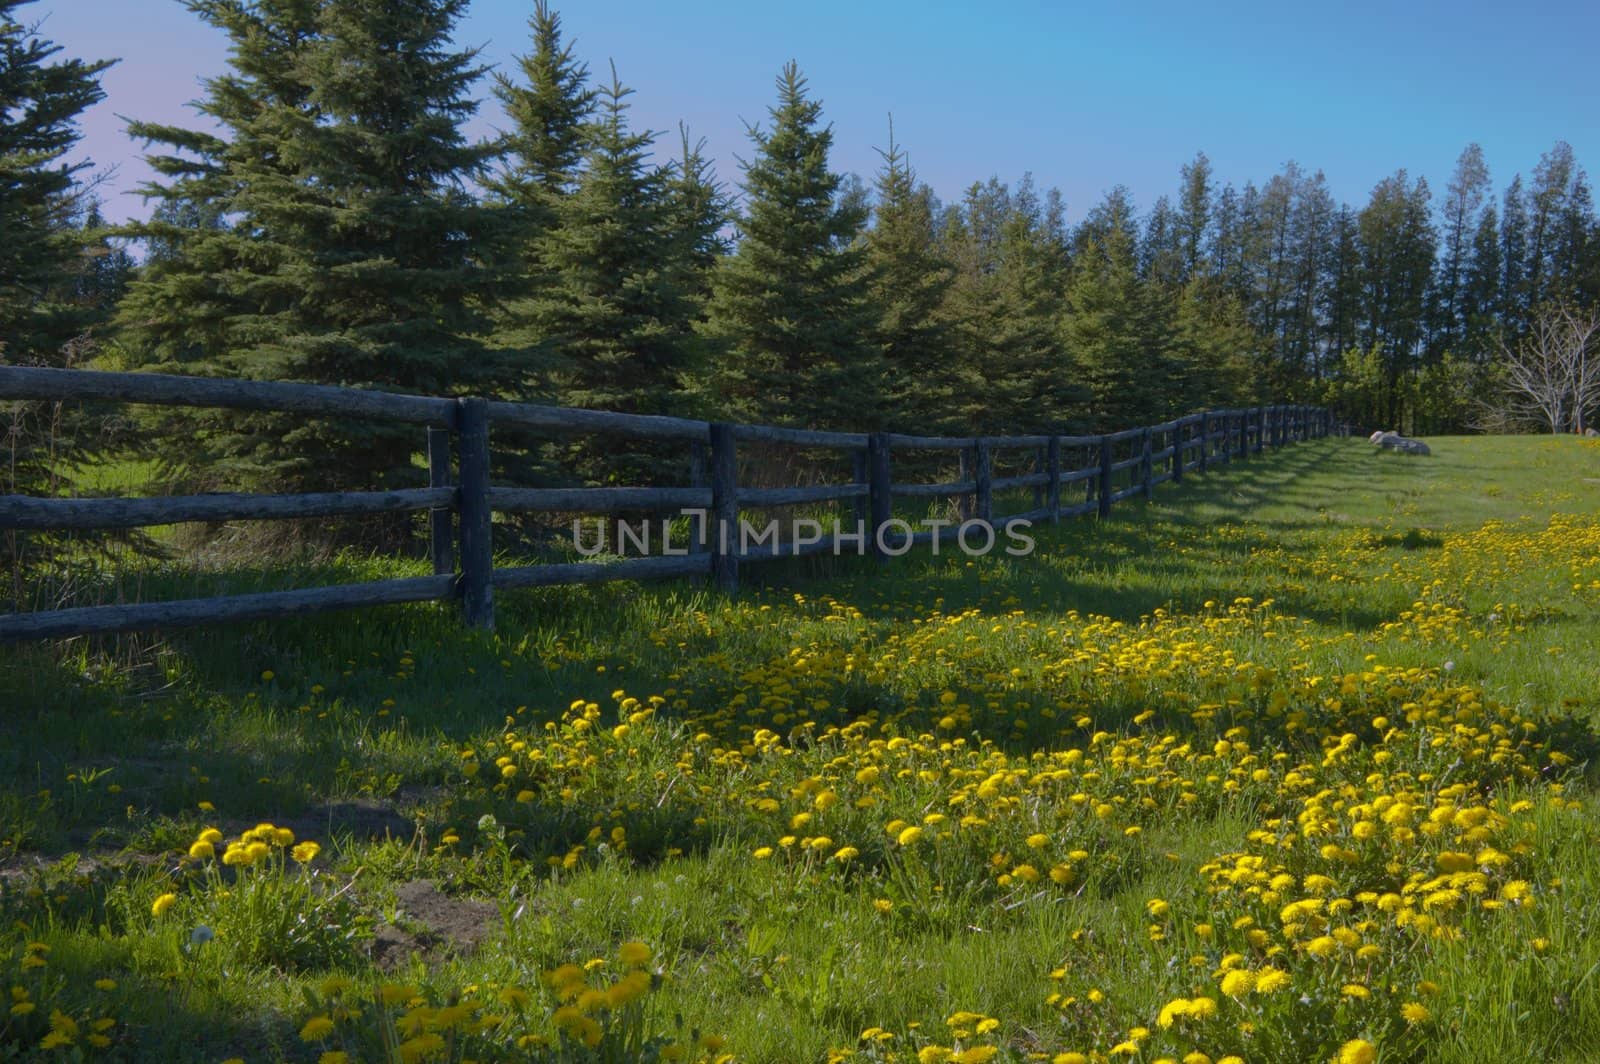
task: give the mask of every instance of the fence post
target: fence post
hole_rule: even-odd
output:
[[[1257,407],[1254,412],[1255,416],[1252,444],[1252,453],[1257,454],[1263,453],[1264,445],[1265,417],[1265,407]]]
[[[739,526],[737,449],[733,425],[719,422],[711,424],[709,429],[712,499],[712,573],[715,585],[721,592],[732,593],[738,590],[739,544]]]
[[[1110,435],[1102,435],[1100,439],[1100,465],[1098,507],[1098,513],[1101,518],[1109,517],[1111,509],[1111,496],[1113,472],[1113,443]]]
[[[689,485],[695,488],[706,488],[710,486],[708,471],[708,445],[706,441],[695,440],[690,443],[689,460]],[[692,531],[689,547],[691,553],[705,553],[708,548],[711,515],[709,509],[701,512],[696,528]]]
[[[1046,451],[1046,463],[1049,480],[1047,486],[1046,505],[1049,511],[1052,523],[1059,523],[1060,513],[1061,468],[1060,455],[1060,437],[1052,435],[1049,439]]]
[[[1233,423],[1233,411],[1226,410],[1221,413],[1221,443],[1220,458],[1224,464],[1231,464],[1232,459]]]
[[[1200,415],[1200,425],[1198,471],[1202,473],[1207,472],[1210,429],[1210,414],[1207,410]]]
[[[870,487],[869,448],[851,450],[853,484]],[[870,519],[870,495],[856,497],[853,501],[853,513],[859,530],[865,531]]]
[[[454,516],[453,506],[431,508],[429,515],[429,549],[434,575],[443,575],[455,572],[452,525]],[[452,482],[450,432],[448,428],[428,427],[427,432],[427,454],[429,470],[429,486],[433,488],[451,487]]]
[[[891,452],[888,432],[874,432],[869,435],[865,456],[869,494],[869,513],[868,530],[871,551],[881,561],[887,561],[889,556],[884,549],[883,535],[892,516]]]
[[[1146,427],[1143,431],[1141,438],[1141,454],[1140,473],[1142,480],[1144,498],[1148,501],[1153,499],[1153,492],[1152,443],[1153,433],[1151,427]]]
[[[459,434],[459,498],[461,571],[460,590],[464,619],[470,627],[492,630],[494,626],[492,516],[489,504],[489,421],[487,400],[480,398],[462,398],[457,401],[457,427]]]
[[[1173,483],[1182,483],[1185,452],[1184,444],[1188,426],[1184,418],[1179,418],[1174,423],[1174,428],[1170,435],[1173,453],[1170,467]]]
[[[992,518],[992,467],[990,449],[987,440],[978,437],[974,442],[973,451],[976,519],[989,523]]]
[[[1032,509],[1038,510],[1044,507],[1047,494],[1047,485],[1035,485],[1033,489],[1033,504]],[[1035,448],[1034,474],[1044,473],[1047,457],[1045,448]]]

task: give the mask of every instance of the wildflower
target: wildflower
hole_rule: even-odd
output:
[[[165,915],[177,901],[176,893],[167,892],[160,895],[152,902],[151,913],[153,917],[159,918]]]
[[[1226,972],[1222,979],[1220,986],[1221,992],[1230,997],[1239,998],[1249,994],[1255,987],[1255,974],[1247,969],[1237,969]]]
[[[1256,973],[1255,989],[1258,993],[1271,994],[1288,987],[1292,981],[1288,973],[1278,969],[1269,967],[1262,969]]]
[[[950,1064],[985,1064],[998,1054],[998,1047],[992,1046],[975,1046],[955,1054],[948,1058]]]
[[[1355,1039],[1346,1042],[1341,1048],[1337,1060],[1337,1064],[1371,1064],[1376,1058],[1376,1048],[1368,1041],[1361,1039]]]
[[[326,1015],[319,1015],[311,1018],[304,1024],[299,1033],[299,1037],[306,1042],[314,1042],[322,1040],[334,1031],[335,1027],[334,1021]]]
[[[900,831],[897,837],[897,843],[903,847],[913,846],[924,837],[924,830],[919,826],[911,826]]]
[[[320,845],[314,841],[307,840],[294,846],[290,854],[296,862],[303,864],[310,863],[320,852]]]

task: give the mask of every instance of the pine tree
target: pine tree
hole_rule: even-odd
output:
[[[482,343],[485,305],[500,293],[494,265],[502,254],[493,212],[473,202],[466,189],[493,153],[493,146],[468,143],[460,129],[476,108],[469,93],[482,72],[472,52],[453,51],[448,40],[467,0],[197,0],[192,9],[232,40],[231,72],[210,81],[200,111],[223,127],[219,135],[134,123],[133,133],[176,150],[150,160],[170,182],[146,193],[203,222],[190,230],[164,223],[132,229],[170,242],[173,257],[136,280],[121,312],[128,339],[145,362],[240,377],[309,381],[432,394],[493,392],[503,382],[504,366]],[[234,478],[252,485],[372,488],[417,482],[415,430],[397,426],[216,413],[188,423],[200,453],[221,460]]]
[[[1185,239],[1181,217],[1172,207],[1167,197],[1161,196],[1157,200],[1146,222],[1143,240],[1140,249],[1140,273],[1145,280],[1168,292],[1176,291],[1183,284],[1187,274]]]
[[[115,297],[116,259],[104,245],[102,227],[79,177],[90,163],[67,159],[80,138],[79,118],[103,96],[99,76],[112,62],[60,58],[61,48],[18,20],[25,0],[0,0],[0,364],[71,366],[86,349],[79,337],[104,318],[105,300]],[[0,414],[3,460],[0,464],[0,493],[47,495],[72,489],[71,468],[90,453],[91,432],[71,408],[29,402],[4,404]],[[84,554],[85,540],[79,536],[69,552],[55,534],[7,531],[0,538],[0,609],[22,609],[27,588],[39,586],[37,566],[63,566]]]
[[[1403,396],[1413,381],[1424,332],[1424,318],[1436,255],[1436,239],[1428,204],[1430,196],[1425,178],[1411,182],[1404,169],[1378,183],[1357,221],[1362,251],[1362,346],[1379,349],[1385,359],[1389,393],[1388,424],[1402,426],[1410,412],[1404,407]]]
[[[706,155],[704,138],[692,142],[688,128],[680,123],[681,150],[678,162],[664,175],[667,206],[671,230],[680,246],[679,254],[689,265],[688,288],[698,316],[703,316],[705,304],[709,301],[716,269],[732,247],[725,231],[732,217],[733,201],[716,175],[712,162]]]
[[[21,8],[32,0],[0,0],[0,234],[0,363],[56,363],[62,358],[62,346],[93,319],[73,293],[88,248],[99,240],[79,222],[88,208],[77,178],[91,163],[65,159],[80,137],[78,121],[82,113],[104,97],[99,75],[114,62],[56,58],[62,49],[18,20]]]
[[[1501,277],[1503,271],[1498,216],[1492,200],[1483,207],[1476,225],[1461,291],[1460,305],[1463,333],[1463,351],[1472,360],[1482,364],[1496,348],[1496,339],[1499,334],[1502,309]]]
[[[1088,392],[1091,423],[1098,430],[1128,428],[1158,420],[1180,399],[1166,388],[1175,368],[1167,348],[1168,326],[1165,302],[1150,297],[1137,275],[1132,212],[1125,190],[1117,188],[1092,211],[1080,229],[1067,292],[1068,313],[1062,334],[1078,379]]]
[[[533,216],[526,221],[537,229],[550,223],[555,202],[575,188],[579,166],[585,150],[585,128],[599,96],[588,84],[588,67],[574,56],[572,43],[563,41],[560,18],[546,0],[535,0],[535,11],[528,21],[534,51],[517,59],[522,81],[496,72],[493,92],[513,125],[503,143],[509,163],[486,184],[493,194]]]
[[[722,417],[845,428],[868,428],[880,419],[881,368],[871,346],[872,318],[866,295],[865,251],[857,241],[866,219],[862,208],[841,198],[843,179],[828,168],[832,126],[819,127],[821,104],[807,96],[805,80],[792,61],[777,79],[779,101],[770,111],[771,129],[749,131],[756,153],[744,167],[745,216],[738,221],[741,242],[719,272],[706,330],[725,349],[704,382]]]
[[[1208,157],[1200,151],[1191,162],[1180,169],[1180,191],[1178,209],[1178,223],[1179,243],[1183,257],[1182,280],[1187,281],[1202,271],[1212,234],[1212,218],[1214,211],[1214,196],[1211,186],[1212,169]]]
[[[666,189],[666,174],[648,162],[654,136],[629,129],[626,118],[629,94],[613,73],[611,83],[602,88],[597,116],[585,129],[584,163],[576,189],[557,203],[556,224],[541,245],[540,256],[551,284],[534,299],[536,328],[560,354],[555,396],[562,405],[635,413],[672,414],[689,358],[690,324],[695,314],[687,288],[693,269],[687,246],[675,232]]]
[[[1518,173],[1504,192],[1500,227],[1502,276],[1500,285],[1502,314],[1507,330],[1514,335],[1525,331],[1530,319],[1531,305],[1527,271],[1528,259],[1528,221],[1527,199],[1523,189],[1522,177]]]
[[[885,424],[906,432],[930,432],[951,421],[959,388],[957,353],[944,309],[954,278],[954,268],[941,254],[935,220],[936,206],[931,188],[918,184],[904,152],[894,140],[892,120],[888,148],[879,152],[884,164],[877,175],[875,221],[865,240],[870,279],[870,301],[879,316],[875,336],[884,368]]]
[[[1474,249],[1474,232],[1490,189],[1490,178],[1481,147],[1474,143],[1467,146],[1460,155],[1443,204],[1442,252],[1433,317],[1434,347],[1441,351],[1454,349],[1465,331],[1467,314],[1464,308],[1464,291]]]

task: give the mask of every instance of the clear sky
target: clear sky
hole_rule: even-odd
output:
[[[1076,220],[1116,183],[1128,185],[1141,211],[1176,186],[1178,166],[1204,149],[1222,181],[1262,183],[1288,160],[1325,172],[1336,198],[1359,205],[1377,181],[1403,166],[1442,192],[1459,151],[1471,140],[1483,145],[1497,190],[1560,138],[1571,143],[1581,164],[1600,168],[1600,81],[1592,74],[1593,48],[1600,39],[1600,5],[1590,0],[1538,0],[1517,6],[1482,2],[1309,4],[1288,2],[969,3],[814,0],[803,5],[762,0],[557,0],[566,33],[597,75],[613,60],[624,83],[634,88],[634,124],[675,135],[680,119],[706,140],[724,180],[737,181],[737,156],[749,153],[744,122],[764,120],[781,64],[796,58],[835,128],[834,166],[869,178],[887,138],[888,114],[919,175],[949,202],[973,181],[1033,173],[1039,185],[1060,187]],[[98,166],[118,169],[105,191],[107,214],[118,219],[143,214],[141,199],[124,194],[148,175],[118,116],[187,123],[201,80],[226,65],[226,43],[175,0],[38,0],[23,16],[44,19],[43,32],[77,56],[122,58],[104,79],[110,98],[87,115],[83,150]],[[525,50],[532,0],[475,0],[457,38],[502,70]],[[503,120],[490,100],[473,127],[486,134]]]

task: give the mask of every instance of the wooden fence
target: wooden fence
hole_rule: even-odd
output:
[[[458,599],[467,625],[492,628],[495,590],[620,580],[709,575],[725,591],[737,588],[740,564],[831,550],[847,540],[860,552],[889,557],[918,544],[961,535],[957,525],[916,532],[892,516],[896,498],[958,498],[965,515],[992,528],[1094,513],[1104,518],[1118,500],[1151,496],[1155,486],[1266,448],[1329,434],[1335,427],[1327,410],[1303,405],[1208,411],[1158,425],[1093,436],[932,437],[818,431],[603,412],[469,398],[445,399],[319,385],[0,366],[0,400],[93,401],[238,409],[414,424],[425,428],[430,487],[405,490],[290,494],[216,494],[139,498],[52,498],[0,495],[0,529],[71,531],[171,524],[428,511],[433,575],[336,586],[173,601],[81,607],[0,615],[0,642],[282,617],[318,611],[419,601]],[[688,452],[689,484],[677,487],[512,488],[490,483],[490,426],[514,426],[564,437],[591,435],[683,443]],[[701,511],[706,535],[679,552],[611,561],[496,567],[493,560],[492,513],[574,513]],[[821,486],[762,488],[740,486],[738,466],[741,444],[846,451],[853,459],[852,482]],[[850,501],[859,524],[853,536],[773,543],[765,552],[744,550],[740,510]],[[901,483],[892,476],[892,456],[956,452],[961,479],[942,483]],[[1031,488],[1033,509],[1000,517],[993,514],[995,493]],[[996,456],[1021,450],[1033,471],[1016,476],[994,476]]]

